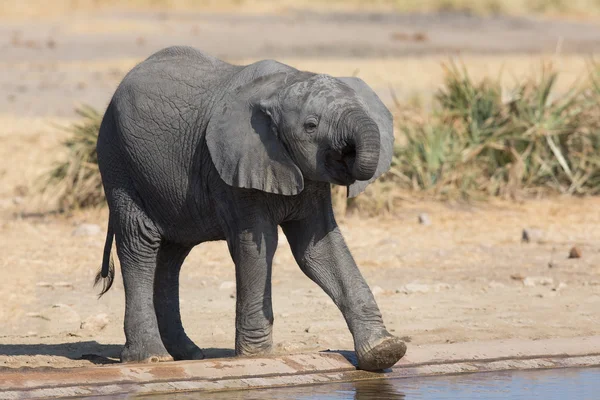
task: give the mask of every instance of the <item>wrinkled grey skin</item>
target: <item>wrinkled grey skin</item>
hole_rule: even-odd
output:
[[[371,291],[361,275],[343,239],[332,213],[330,183],[348,186],[349,196],[354,196],[390,167],[393,141],[391,114],[367,85],[357,78],[337,78],[300,71],[269,59],[246,66],[233,66],[188,47],[173,47],[157,52],[128,73],[114,95],[102,120],[97,147],[99,165],[110,210],[109,224],[101,277],[108,277],[104,291],[109,289],[114,271],[109,259],[114,234],[125,287],[126,305],[124,326],[126,342],[120,358],[124,363],[203,358],[203,353],[185,334],[180,317],[178,282],[183,261],[194,246],[205,241],[226,240],[236,268],[237,293],[235,354],[242,355],[268,354],[272,346],[271,266],[277,244],[278,224],[282,227],[296,260],[303,272],[326,292],[341,311],[352,334],[360,368],[374,370],[388,368],[404,355],[407,346],[387,331]]]

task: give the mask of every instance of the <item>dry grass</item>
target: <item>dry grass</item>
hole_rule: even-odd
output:
[[[334,10],[353,11],[367,10],[378,11],[392,10],[406,12],[456,11],[483,14],[533,14],[553,16],[571,16],[586,18],[600,15],[600,0],[594,0],[330,0],[218,0],[130,0],[124,6],[122,1],[114,0],[55,0],[50,10],[47,6],[47,2],[40,0],[22,0],[18,2],[0,2],[0,16],[48,16],[81,11],[96,11],[101,9],[114,8],[168,10],[195,10],[255,13],[279,13],[294,9],[307,9],[315,11],[330,11]]]
[[[57,204],[60,211],[82,208],[96,207],[105,203],[105,198],[97,161],[96,144],[102,116],[98,111],[87,105],[77,109],[77,114],[82,118],[81,122],[73,124],[66,128],[71,136],[62,143],[67,156],[66,160],[59,162],[46,174],[40,180],[42,196],[51,204]]]
[[[402,102],[397,104],[397,122],[398,146],[392,170],[379,183],[370,186],[365,194],[346,203],[341,195],[335,198],[338,214],[344,213],[346,208],[363,214],[376,215],[394,208],[394,200],[402,193],[420,193],[425,196],[440,198],[485,198],[491,196],[514,198],[535,194],[555,193],[576,194],[600,194],[600,113],[596,110],[600,97],[600,66],[588,64],[589,79],[578,84],[569,79],[559,85],[559,73],[548,65],[527,77],[514,77],[508,81],[502,75],[486,73],[487,69],[476,68],[476,78],[454,64],[448,64],[443,75],[443,85],[436,92],[433,111]],[[47,180],[46,189],[57,195],[62,210],[102,204],[101,186],[95,165],[95,137],[101,116],[90,108],[81,112],[84,122],[70,129],[73,137],[65,142],[68,159],[54,169]],[[332,71],[336,75],[343,75],[342,71]]]

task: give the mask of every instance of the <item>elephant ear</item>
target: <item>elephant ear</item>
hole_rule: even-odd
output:
[[[376,171],[373,177],[367,181],[357,181],[348,187],[348,197],[355,197],[359,194],[364,191],[366,187],[380,176],[389,170],[393,155],[394,138],[393,129],[393,118],[391,113],[376,94],[365,82],[358,78],[354,77],[341,77],[340,80],[352,88],[366,106],[368,113],[378,126],[380,134],[380,152],[378,164]]]
[[[288,73],[276,73],[257,78],[234,89],[227,91],[223,99],[217,105],[207,127],[206,140],[211,158],[222,180],[230,186],[242,188],[255,189],[271,193],[285,195],[296,195],[302,191],[304,185],[302,172],[294,163],[278,137],[276,127],[270,115],[269,100],[275,97],[286,81]]]

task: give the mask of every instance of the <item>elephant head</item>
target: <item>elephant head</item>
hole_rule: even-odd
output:
[[[207,143],[212,159],[221,178],[231,186],[256,189],[283,195],[296,195],[304,189],[304,179],[348,186],[348,194],[352,197],[363,191],[368,184],[386,171],[391,163],[393,143],[392,116],[374,92],[359,78],[336,78],[326,75],[295,71],[262,76],[227,93],[217,108],[207,128]]]

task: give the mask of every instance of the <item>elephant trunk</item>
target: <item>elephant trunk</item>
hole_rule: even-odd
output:
[[[344,142],[350,151],[346,150],[344,152],[352,155],[354,159],[351,165],[347,164],[351,169],[351,173],[354,179],[364,181],[371,179],[374,175],[378,165],[380,150],[380,135],[378,127],[374,120],[363,111],[361,110],[350,113],[345,121],[347,128]]]

